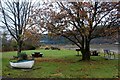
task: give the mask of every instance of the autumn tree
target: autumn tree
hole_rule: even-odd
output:
[[[66,1],[62,2],[63,1],[49,4],[49,9],[46,8],[47,13],[46,14],[47,16],[44,21],[46,22],[46,28],[48,31],[48,35],[49,33],[51,34],[59,36],[62,36],[66,38],[71,41],[80,48],[82,55],[82,60],[90,60],[90,41],[95,38],[107,36],[109,36],[113,34],[117,31],[118,31],[118,26],[116,25],[120,25],[118,21],[119,17],[118,18],[120,11],[119,13],[118,7],[119,9],[119,4],[120,2],[95,2],[91,1],[87,2],[68,2]],[[56,3],[56,7],[55,5]]]
[[[24,36],[23,36],[25,31],[31,27],[33,25],[29,24],[30,20],[29,22],[30,19],[32,4],[33,3],[25,0],[24,1],[22,0],[13,0],[11,1],[7,0],[6,2],[2,1],[1,2],[0,7],[1,5],[1,9],[3,16],[3,18],[2,22],[6,27],[12,37],[16,40],[18,47],[18,53],[22,52],[21,51],[21,49],[23,42]]]
[[[32,28],[28,30],[27,29],[24,35],[24,41],[23,39],[24,43],[22,44],[24,44],[26,48],[27,46],[32,47],[38,47],[40,44],[41,33],[39,33],[39,30],[34,27]]]

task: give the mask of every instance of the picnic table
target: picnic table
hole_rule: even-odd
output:
[[[93,50],[91,51],[90,52],[91,56],[98,56],[98,52],[99,53],[97,50]],[[79,56],[79,51],[80,53],[81,49],[76,49],[77,53],[77,56]]]
[[[42,57],[44,55],[42,53],[38,52],[34,52],[32,55],[32,57]]]
[[[107,59],[115,59],[115,52],[110,50],[106,50],[108,49],[104,50],[104,57]]]

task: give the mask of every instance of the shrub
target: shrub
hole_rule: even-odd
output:
[[[45,50],[49,50],[50,48],[50,46],[45,46]]]
[[[30,45],[28,50],[35,50],[36,48],[36,47],[31,45],[31,47]]]
[[[27,60],[28,58],[26,53],[24,52],[22,52],[18,54],[19,61],[20,60]]]
[[[13,60],[9,60],[14,63],[19,61],[17,60],[11,59]]]
[[[56,47],[51,47],[52,50],[60,50],[60,48]]]
[[[26,44],[24,43],[22,47],[22,50],[35,50],[36,48],[36,46],[34,46],[31,44]]]

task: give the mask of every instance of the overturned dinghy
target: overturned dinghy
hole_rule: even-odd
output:
[[[32,68],[34,64],[34,60],[21,60],[23,61],[14,62],[10,62],[10,65],[14,68]]]

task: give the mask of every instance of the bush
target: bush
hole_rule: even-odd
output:
[[[45,50],[49,50],[51,48],[46,47]]]
[[[29,49],[27,50],[35,50],[37,48],[34,46],[29,46]]]
[[[44,46],[46,47],[43,49],[48,50],[50,49],[50,46]]]
[[[24,52],[22,52],[18,54],[19,61],[20,60],[27,60],[28,58],[26,53]]]
[[[22,47],[22,50],[35,50],[36,48],[36,47],[30,44],[26,44],[24,43]]]
[[[17,60],[12,59],[12,60],[9,61],[15,63],[19,61]]]
[[[60,48],[56,47],[51,47],[52,50],[60,50]]]

